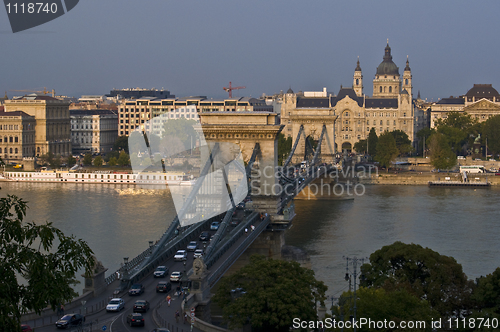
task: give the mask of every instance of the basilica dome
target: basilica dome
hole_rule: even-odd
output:
[[[399,69],[396,65],[392,60],[391,51],[391,49],[387,43],[387,45],[385,49],[385,54],[383,58],[383,60],[377,68],[377,70],[376,75],[384,75],[399,76]]]

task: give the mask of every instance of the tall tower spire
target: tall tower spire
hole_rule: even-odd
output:
[[[406,67],[404,68],[402,89],[404,89],[407,91],[410,96],[412,96],[412,77],[411,70],[409,64],[409,58],[407,54],[407,56]]]
[[[357,64],[353,77],[353,89],[358,97],[363,95],[363,79],[361,67],[360,66],[359,57],[358,55]]]

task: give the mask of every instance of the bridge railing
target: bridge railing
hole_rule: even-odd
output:
[[[254,231],[250,232],[248,235],[238,246],[224,261],[216,270],[211,273],[207,280],[210,287],[212,287],[222,276],[229,268],[253,242],[259,235],[263,231],[266,229],[270,222],[270,218],[268,215],[261,223],[256,226]],[[255,213],[254,218],[249,220],[249,222],[255,220],[256,217],[257,219],[259,214]],[[213,255],[212,259],[215,259],[216,254]],[[208,269],[209,267],[208,262],[206,262]],[[225,244],[229,244],[229,240],[228,242]]]

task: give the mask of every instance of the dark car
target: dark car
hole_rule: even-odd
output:
[[[234,226],[233,227],[238,225],[240,222],[241,221],[237,218],[233,218],[230,223],[230,226]]]
[[[29,325],[25,324],[21,324],[21,331],[24,332],[31,332],[33,331],[31,327]]]
[[[201,241],[208,241],[210,237],[210,236],[209,232],[205,231],[200,234],[199,239]]]
[[[70,314],[66,314],[55,323],[56,327],[61,329],[66,328],[82,325],[85,320],[85,319],[82,315],[74,313]]]
[[[169,292],[171,289],[171,283],[166,281],[161,281],[157,284],[156,288],[156,292],[158,293],[163,292]]]
[[[142,314],[138,313],[130,313],[127,317],[127,324],[129,324],[131,326],[144,326],[145,324]]]
[[[165,277],[168,273],[169,270],[168,267],[164,266],[158,266],[154,272],[153,275],[155,278]]]
[[[134,284],[129,290],[129,292],[128,292],[130,296],[136,295],[140,295],[140,294],[144,293],[144,286],[141,284]]]
[[[138,300],[134,303],[133,308],[133,312],[146,312],[149,310],[150,306],[149,302],[145,300]]]

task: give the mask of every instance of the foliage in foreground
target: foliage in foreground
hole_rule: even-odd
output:
[[[70,286],[75,283],[75,274],[79,269],[84,268],[88,274],[93,263],[92,251],[85,241],[78,240],[73,236],[66,236],[49,222],[39,225],[32,222],[26,223],[22,221],[26,215],[27,203],[21,199],[12,195],[0,199],[0,212],[1,216],[0,229],[0,278],[1,282],[0,301],[0,327],[5,331],[15,331],[19,330],[21,314],[32,310],[38,313],[49,305],[54,309],[60,304],[71,300],[76,294]],[[22,284],[18,279],[18,275],[27,280]]]
[[[317,320],[316,303],[324,304],[326,287],[322,281],[316,280],[312,270],[301,267],[299,263],[279,260],[267,259],[263,256],[254,255],[250,259],[250,263],[235,274],[223,278],[219,284],[219,288],[213,300],[223,309],[224,319],[229,322],[231,328],[240,327],[250,322],[255,331],[288,331],[293,323],[293,318],[297,317],[303,320]],[[240,292],[231,291],[241,288]]]

